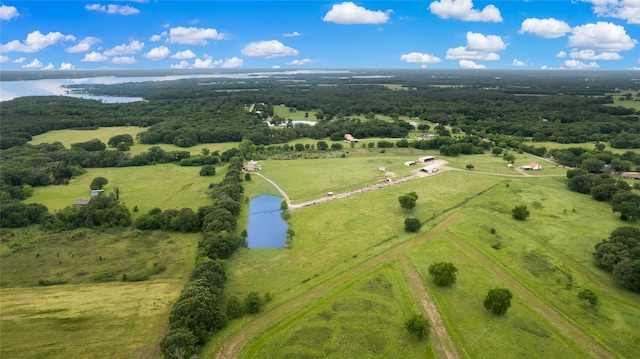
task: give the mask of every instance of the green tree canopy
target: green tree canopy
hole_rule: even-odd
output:
[[[497,315],[501,315],[505,313],[511,305],[511,300],[513,296],[510,290],[506,288],[498,288],[489,290],[487,295],[484,301],[484,307],[488,310]]]
[[[439,262],[429,265],[428,270],[429,274],[433,277],[434,283],[439,286],[447,286],[453,284],[456,280],[456,273],[458,270],[453,263],[447,262]]]
[[[100,190],[104,188],[104,186],[108,184],[108,180],[106,178],[102,177],[97,177],[93,179],[90,185],[90,189],[93,190]]]
[[[527,207],[528,206],[520,205],[512,209],[512,217],[517,220],[524,220],[529,217],[530,213]]]
[[[407,331],[413,336],[419,340],[421,340],[429,336],[430,325],[427,319],[420,315],[416,314],[411,317],[405,321],[404,326]]]
[[[418,197],[418,196],[415,192],[411,192],[400,196],[398,198],[399,203],[402,208],[406,210],[410,210],[414,208],[416,204]]]

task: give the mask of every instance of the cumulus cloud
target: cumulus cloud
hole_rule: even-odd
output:
[[[599,68],[599,65],[593,61],[587,64],[577,60],[565,60],[562,65],[562,68],[575,69],[592,69]]]
[[[189,50],[190,49],[184,51],[180,51],[175,54],[170,57],[172,58],[182,60],[196,58],[196,54]]]
[[[634,0],[583,0],[581,1],[593,4],[593,12],[599,16],[606,17],[610,17],[627,21],[628,24],[640,24],[640,1]]]
[[[629,50],[635,47],[638,41],[630,37],[622,26],[607,22],[597,22],[574,27],[570,36],[568,45],[573,48],[592,49],[602,51],[615,52]]]
[[[308,58],[307,58],[299,60],[298,59],[285,63],[288,65],[305,65],[313,62],[314,61]]]
[[[465,69],[485,69],[486,67],[484,65],[478,64],[471,60],[460,60],[459,63],[459,67]]]
[[[103,62],[109,59],[108,58],[108,57],[104,55],[94,51],[90,52],[92,53],[85,54],[84,58],[80,61],[85,62]]]
[[[529,65],[525,62],[514,58],[511,64],[512,66],[519,67],[525,67]]]
[[[4,55],[0,55],[0,63],[6,63],[10,61],[8,60],[10,60],[8,56]]]
[[[279,41],[275,40],[269,41],[261,41],[253,42],[244,47],[241,51],[242,54],[249,57],[265,58],[265,59],[282,56],[295,56],[299,54],[299,51],[293,48],[289,47],[285,45]]]
[[[141,12],[137,9],[128,5],[117,5],[111,4],[107,5],[95,4],[87,4],[85,7],[86,10],[91,11],[97,11],[106,13],[110,14],[125,15],[125,16],[132,15],[136,15]]]
[[[207,45],[209,40],[215,40],[213,41],[221,40],[226,38],[226,34],[218,32],[217,29],[209,28],[183,27],[179,27],[171,28],[168,35],[169,37],[169,43],[174,43],[188,45]]]
[[[40,69],[44,67],[44,65],[36,58],[31,62],[22,66],[22,68],[33,69]]]
[[[542,19],[534,18],[527,18],[522,22],[520,30],[518,32],[521,34],[530,33],[543,38],[556,38],[564,36],[567,33],[571,31],[571,27],[566,22],[551,18]]]
[[[302,36],[302,34],[296,31],[295,31],[291,33],[284,33],[283,36],[286,37],[297,37]]]
[[[400,59],[408,63],[418,63],[423,65],[436,63],[441,62],[441,59],[433,55],[417,52],[413,52],[405,54],[400,56]]]
[[[138,61],[134,58],[136,57],[128,56],[117,56],[112,58],[112,63],[114,64],[118,64],[129,65],[134,64]]]
[[[344,2],[340,4],[334,4],[331,9],[327,12],[323,18],[323,21],[328,22],[332,22],[338,24],[381,24],[389,22],[389,15],[393,10],[379,11],[369,10],[352,2]]]
[[[572,51],[569,56],[574,59],[591,60],[619,60],[623,58],[616,52],[602,52],[598,54],[593,50],[580,50],[578,51]]]
[[[75,66],[73,64],[69,63],[62,62],[59,69],[62,70],[71,70],[75,69]]]
[[[9,20],[20,15],[16,7],[12,6],[7,6],[3,4],[0,7],[0,20]]]
[[[167,34],[168,33],[164,32],[163,33],[155,35],[153,35],[148,39],[152,42],[157,42],[162,40]]]
[[[75,41],[75,37],[72,35],[65,35],[59,32],[50,32],[44,36],[40,31],[36,30],[28,34],[26,39],[22,42],[15,40],[11,41],[6,44],[0,45],[0,52],[19,52],[30,53],[37,52],[58,42],[67,41]]]
[[[557,58],[564,58],[568,56],[566,52],[564,51],[559,51],[556,55]]]
[[[481,10],[473,9],[473,2],[470,0],[439,0],[431,3],[429,7],[432,13],[443,19],[447,19],[451,18],[469,22],[503,22],[499,9],[493,5],[488,5]]]
[[[137,40],[133,40],[128,44],[123,44],[119,45],[105,51],[104,50],[104,55],[109,56],[120,56],[124,55],[133,54],[140,51],[145,47],[144,43]]]
[[[446,59],[453,60],[470,60],[493,61],[499,60],[500,56],[496,52],[506,49],[506,45],[499,36],[493,35],[485,35],[478,33],[474,33],[469,31],[466,36],[467,40],[467,45],[448,49],[446,53]]]
[[[94,37],[87,37],[83,39],[78,43],[79,44],[70,47],[65,50],[66,52],[71,53],[79,53],[86,52],[90,51],[93,45],[102,41],[98,38]]]
[[[231,58],[227,58],[223,60],[215,60],[212,58],[207,58],[203,60],[198,58],[191,64],[184,60],[177,64],[169,66],[174,69],[182,69],[205,68],[235,68],[243,66],[243,60],[237,57],[233,57]]]
[[[15,64],[20,64],[26,62],[27,58],[25,57],[21,57],[16,59],[15,59],[11,62]]]
[[[150,51],[143,55],[143,57],[147,58],[147,59],[156,61],[157,60],[163,60],[170,56],[171,52],[166,46],[160,46],[150,50]]]

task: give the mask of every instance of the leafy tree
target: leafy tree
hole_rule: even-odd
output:
[[[421,223],[419,219],[415,218],[406,218],[404,222],[404,230],[411,233],[418,232],[420,229],[422,224]]]
[[[240,300],[236,295],[233,295],[228,298],[226,305],[226,310],[227,316],[229,319],[233,319],[238,318],[244,315],[244,309],[242,304]]]
[[[499,147],[493,147],[491,150],[492,154],[496,156],[498,156],[503,153],[503,148]]]
[[[117,147],[116,147],[118,151],[122,152],[129,151],[131,146],[124,142],[119,142],[121,143],[118,143]]]
[[[625,258],[623,259],[613,267],[612,275],[617,282],[622,286],[626,288],[636,292],[640,292],[640,259],[638,255],[640,249],[636,249],[634,259],[630,258]]]
[[[597,296],[592,290],[588,289],[583,289],[578,293],[578,297],[579,299],[587,302],[593,308],[595,308],[598,304],[598,298]]]
[[[467,164],[466,167],[469,171],[470,170],[474,169],[474,165],[472,164]]]
[[[417,193],[415,192],[411,192],[405,194],[398,197],[398,201],[399,201],[401,207],[406,210],[410,210],[414,208],[416,204],[418,197]]]
[[[420,315],[416,314],[411,317],[405,321],[404,325],[405,329],[409,332],[409,334],[415,337],[416,339],[421,340],[429,336],[430,325],[427,319]]]
[[[199,172],[200,177],[201,176],[211,176],[215,175],[216,171],[216,170],[215,166],[211,165],[203,165]]]
[[[329,146],[328,145],[325,141],[318,141],[316,145],[316,147],[317,149],[322,151],[327,150]]]
[[[640,217],[640,195],[635,194],[628,191],[618,191],[611,197],[612,211],[620,213],[620,219],[630,221],[637,221]]]
[[[580,167],[590,173],[600,173],[604,164],[600,159],[594,157],[590,157],[585,159],[584,159],[581,163]]]
[[[108,180],[106,178],[102,177],[97,177],[93,179],[90,185],[90,189],[93,190],[100,190],[104,188],[104,186],[108,184]]]
[[[455,265],[449,262],[439,262],[429,265],[428,270],[429,274],[433,277],[435,284],[439,286],[447,286],[453,284],[456,280],[456,273],[458,270]]]
[[[120,143],[124,143],[129,146],[133,146],[134,145],[134,141],[133,137],[129,134],[124,134],[120,135],[117,135],[110,138],[107,143],[110,147],[117,147]]]
[[[510,290],[504,288],[490,289],[484,301],[484,307],[488,310],[497,315],[501,315],[505,313],[511,305],[511,300],[513,296]]]
[[[160,342],[160,348],[165,358],[174,359],[189,358],[198,353],[198,348],[196,345],[197,339],[191,331],[185,328],[176,328],[168,331],[163,337]]]
[[[262,300],[260,296],[257,292],[251,291],[253,292],[248,293],[244,301],[244,307],[246,312],[252,314],[258,313],[260,311],[262,303]]]
[[[529,217],[530,213],[526,205],[520,205],[522,206],[517,206],[512,209],[512,217],[517,220],[522,220],[523,222],[527,218]]]

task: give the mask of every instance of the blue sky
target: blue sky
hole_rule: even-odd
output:
[[[353,1],[161,1],[146,0],[130,1],[8,1],[0,3],[0,70],[47,69],[84,69],[263,68],[434,68],[541,69],[640,69],[640,0],[522,0]]]

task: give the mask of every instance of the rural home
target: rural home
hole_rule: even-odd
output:
[[[245,167],[245,170],[248,171],[257,171],[261,170],[261,168],[256,161],[250,160]]]
[[[621,175],[623,179],[627,179],[640,180],[640,172],[623,172]]]
[[[435,159],[434,156],[423,156],[425,157],[420,157],[418,160],[418,162],[422,163],[426,163],[434,160]]]
[[[541,168],[543,167],[539,164],[535,162],[532,162],[527,165],[523,166],[521,166],[521,169],[526,170],[533,170],[535,171],[543,169]]]
[[[348,134],[348,133],[344,135],[345,141],[349,142],[353,142],[357,143],[358,141],[358,139],[354,137],[350,134]]]

